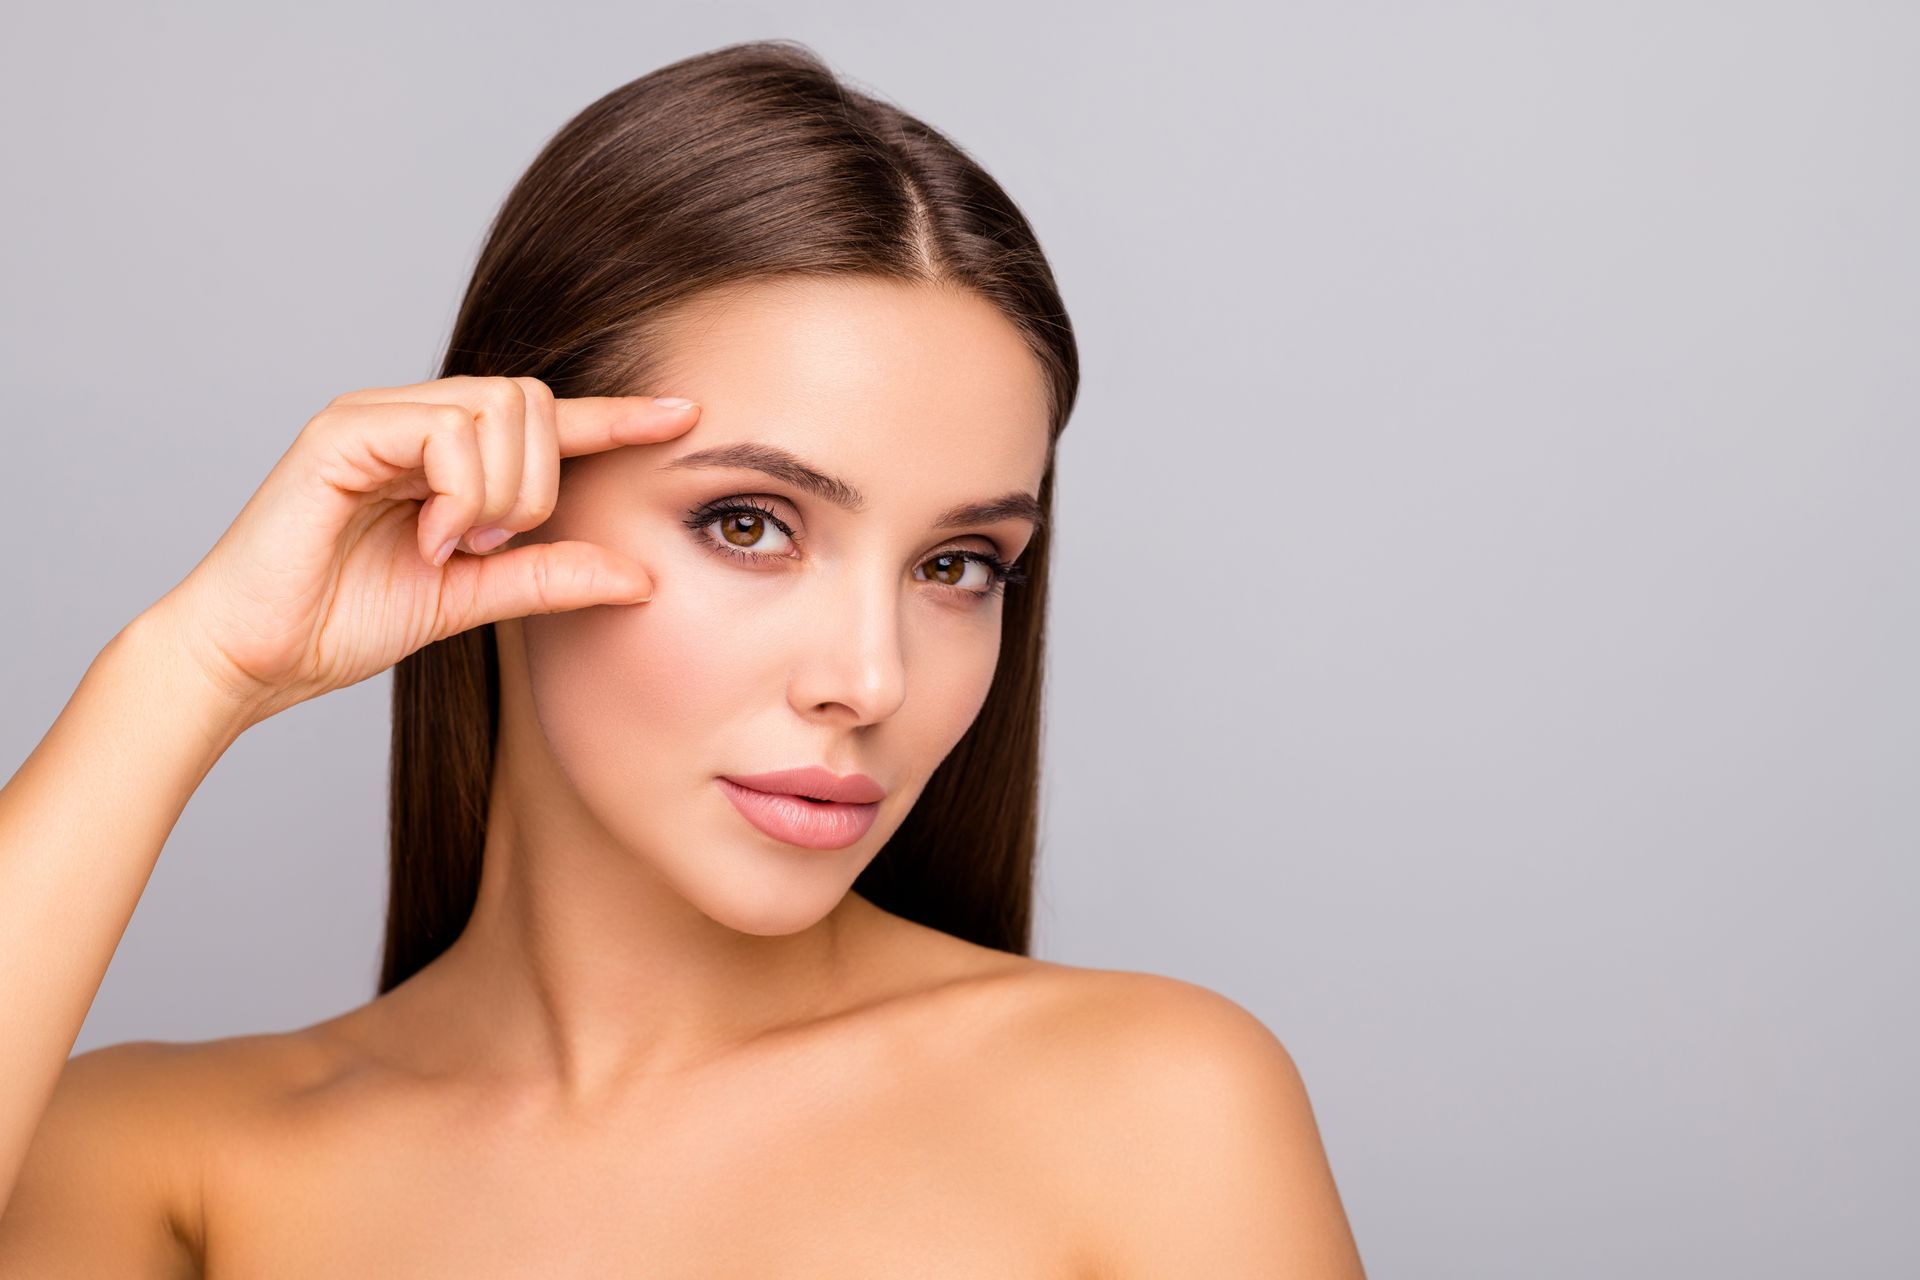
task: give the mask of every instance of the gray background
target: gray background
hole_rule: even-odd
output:
[[[1166,972],[1229,994],[1275,1028],[1303,1069],[1361,1249],[1375,1277],[1792,1276],[1913,1273],[1914,934],[1920,718],[1915,354],[1920,351],[1920,6],[1847,3],[1342,4],[1262,6],[598,5],[65,7],[14,13],[3,52],[5,477],[0,764],[9,773],[45,732],[97,649],[215,541],[306,418],[339,390],[429,378],[488,217],[548,134],[602,92],[678,57],[745,37],[792,36],[968,146],[1024,205],[1053,261],[1083,344],[1086,388],[1063,445],[1039,954],[1074,964]],[[293,1028],[370,996],[382,917],[386,675],[257,726],[217,766],[176,827],[76,1046]]]

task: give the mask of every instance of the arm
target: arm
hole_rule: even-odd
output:
[[[5,1213],[29,1146],[100,984],[173,825],[201,781],[249,722],[244,711],[212,685],[175,638],[157,605],[128,625],[104,647],[45,736],[0,792],[0,1028],[0,1213]]]
[[[452,377],[404,387],[365,389],[339,396],[310,420],[215,545],[180,583],[115,636],[95,659],[57,720],[0,793],[0,1217],[6,1249],[36,1248],[21,1232],[85,1251],[115,1237],[89,1228],[89,1204],[150,1224],[173,1211],[152,1194],[176,1153],[161,1137],[192,1128],[163,1118],[168,1098],[180,1098],[176,1056],[128,1046],[63,1065],[170,831],[205,775],[247,727],[296,704],[374,676],[427,643],[500,619],[651,598],[652,577],[634,560],[609,548],[573,540],[472,551],[472,536],[483,527],[526,532],[553,513],[562,458],[674,438],[692,427],[698,407],[641,396],[558,398],[537,379]],[[87,1275],[147,1269],[139,1254],[87,1255]],[[12,1204],[32,1143],[34,1168],[25,1226],[16,1230]]]
[[[77,1055],[66,1063],[36,1131],[0,1224],[0,1276],[142,1278],[146,1280],[186,1280],[199,1275],[204,1242],[194,1163],[186,1156],[195,1146],[197,1109],[185,1105],[194,1096],[189,1084],[193,1047],[151,1041],[119,1044]]]

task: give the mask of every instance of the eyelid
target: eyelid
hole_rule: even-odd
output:
[[[800,504],[783,496],[746,493],[721,497],[700,505],[691,512],[686,522],[696,532],[712,521],[736,509],[751,508],[773,523],[797,543],[805,541],[793,528],[776,513],[760,505],[764,501],[778,501],[798,511]],[[990,556],[1005,563],[1011,563],[998,539],[984,532],[952,534],[949,541],[969,537],[976,537],[991,544]],[[954,547],[951,552],[972,551],[976,549]],[[929,554],[935,556],[949,552],[937,549]]]
[[[694,508],[682,521],[697,540],[718,550],[731,552],[750,559],[777,560],[792,557],[763,552],[745,552],[715,544],[704,531],[716,521],[731,515],[750,511],[773,525],[797,545],[803,541],[787,522],[753,496],[742,495],[717,499]]]
[[[758,560],[775,561],[794,558],[784,555],[743,550],[714,542],[705,532],[715,521],[735,513],[750,511],[770,522],[798,546],[804,541],[782,518],[756,500],[757,495],[734,495],[716,499],[694,508],[682,521],[693,537],[710,551],[735,560],[754,561]],[[931,552],[915,566],[946,556],[957,556],[983,564],[990,576],[989,586],[983,592],[950,586],[949,592],[983,601],[1002,595],[1007,586],[1027,581],[1029,575],[1025,567],[1002,558],[998,542],[984,534],[956,536],[977,536],[993,545],[993,551],[983,552],[975,548],[949,547]]]

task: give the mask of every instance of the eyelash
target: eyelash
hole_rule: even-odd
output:
[[[700,544],[719,554],[747,561],[782,558],[743,550],[717,542],[706,535],[705,530],[717,520],[733,514],[749,514],[764,520],[795,541],[800,541],[792,528],[770,509],[748,499],[728,498],[704,505],[689,513],[683,522]],[[930,557],[954,556],[979,562],[987,568],[991,578],[989,587],[984,592],[955,587],[949,589],[960,594],[977,597],[982,603],[1003,593],[1008,585],[1027,581],[1028,573],[1022,566],[1008,563],[991,554],[969,549],[952,549]]]

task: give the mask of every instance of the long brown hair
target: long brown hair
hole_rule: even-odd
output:
[[[654,337],[680,306],[711,287],[778,276],[850,274],[969,288],[997,306],[1026,338],[1052,389],[1049,458],[1039,495],[1046,518],[1021,557],[1028,576],[1005,593],[998,669],[977,719],[933,774],[906,820],[853,885],[864,898],[893,913],[986,946],[1027,955],[1032,915],[1053,452],[1078,392],[1078,361],[1071,326],[1034,232],[1012,199],[970,156],[925,123],[845,82],[805,45],[785,40],[741,43],[674,62],[602,96],[555,133],[510,193],[491,227],[451,333],[440,376],[536,376],[562,397],[653,392]],[[499,667],[492,625],[429,644],[394,667],[389,830],[390,890],[380,992],[391,990],[442,952],[466,926],[478,894],[499,702]]]

